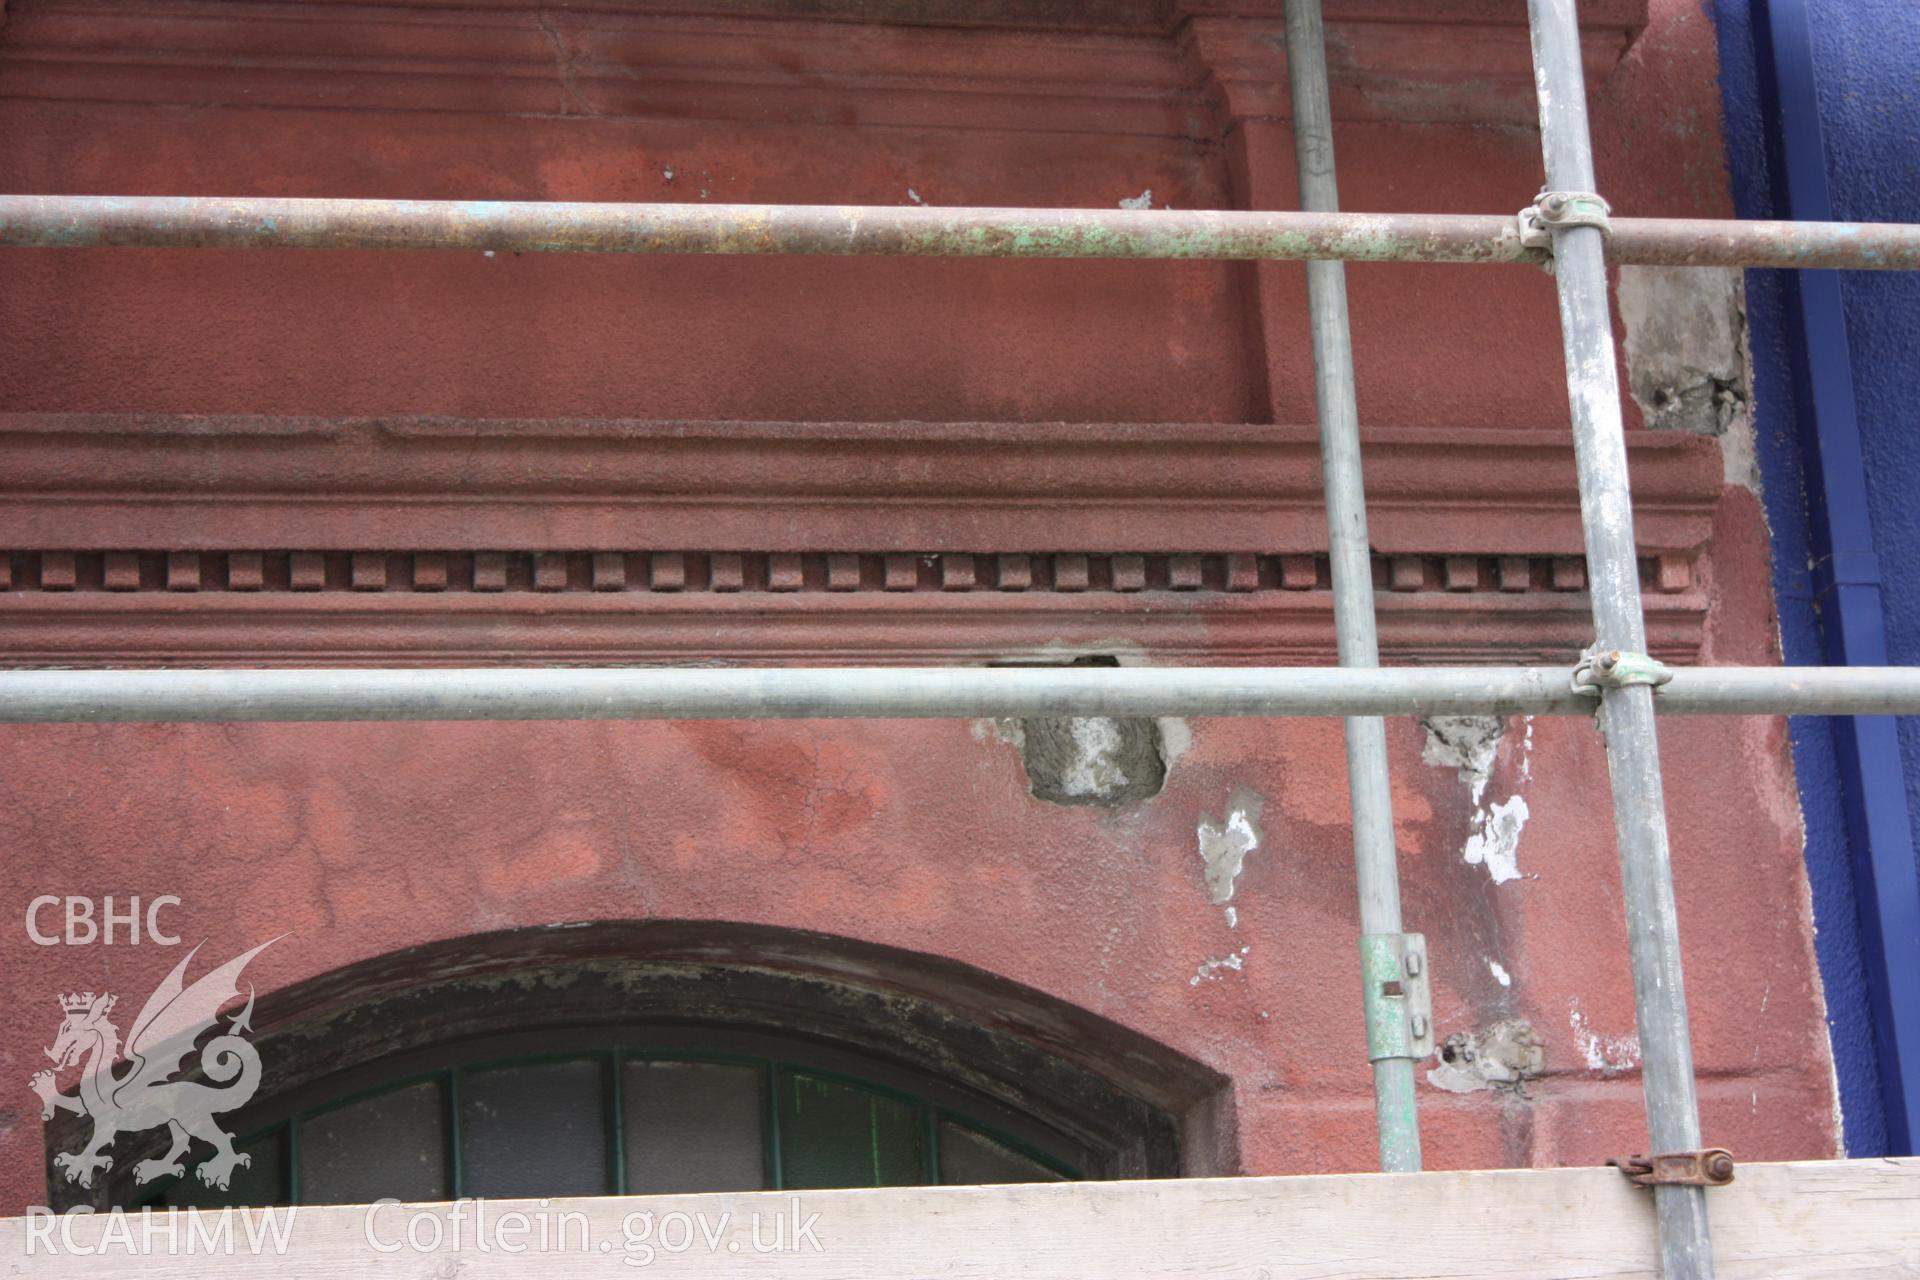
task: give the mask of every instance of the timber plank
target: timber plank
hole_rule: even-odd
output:
[[[243,1218],[231,1218],[234,1253],[196,1247],[217,1222],[171,1223],[177,1243],[167,1248],[168,1215],[157,1215],[151,1232],[139,1216],[0,1219],[0,1274],[42,1277],[424,1277],[610,1277],[653,1269],[693,1277],[909,1278],[1245,1277],[1249,1280],[1376,1280],[1383,1277],[1655,1277],[1657,1273],[1650,1197],[1609,1169],[1581,1168],[1150,1181],[488,1202],[480,1222],[470,1201],[455,1232],[446,1205],[302,1207],[295,1212],[282,1247],[249,1248]],[[1720,1278],[1920,1276],[1920,1158],[1742,1165],[1734,1185],[1708,1193]],[[409,1222],[422,1245],[438,1234],[437,1250],[405,1245]],[[540,1221],[546,1221],[550,1248],[539,1248]]]

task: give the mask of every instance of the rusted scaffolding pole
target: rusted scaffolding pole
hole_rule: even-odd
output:
[[[1623,420],[1605,261],[1606,205],[1597,192],[1574,0],[1528,0],[1546,183],[1553,193],[1539,203],[1563,215],[1551,232],[1596,647],[1611,652],[1642,656],[1646,647]],[[1642,1069],[1642,1088],[1653,1152],[1681,1158],[1702,1146],[1654,705],[1656,672],[1640,678],[1622,666],[1627,676],[1604,683],[1599,722],[1606,744]],[[1713,1265],[1704,1185],[1665,1181],[1652,1187],[1665,1280],[1711,1280]]]
[[[1544,264],[1551,256],[1539,234],[1524,234],[1518,215],[1371,214],[1363,213],[672,204],[0,195],[0,248],[92,247],[358,249],[676,254],[871,255],[1039,258],[1400,261]],[[1606,258],[1617,264],[1900,270],[1920,269],[1920,225],[1811,222],[1613,218]]]

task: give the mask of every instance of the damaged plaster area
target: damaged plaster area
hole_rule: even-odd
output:
[[[1483,1090],[1502,1091],[1524,1095],[1525,1082],[1541,1074],[1545,1063],[1545,1044],[1536,1037],[1529,1023],[1521,1019],[1505,1020],[1476,1033],[1453,1033],[1439,1047],[1439,1063],[1425,1074],[1429,1085],[1451,1092],[1468,1093]]]
[[[1103,717],[1067,717],[995,721],[997,736],[1020,749],[1031,793],[1037,799],[1059,804],[1115,807],[1137,803],[1158,794],[1164,786],[1172,754],[1161,722],[1151,719],[1118,719]]]
[[[1466,863],[1485,867],[1495,885],[1521,878],[1517,856],[1521,836],[1531,815],[1525,797],[1517,792],[1489,805],[1485,801],[1505,723],[1495,716],[1434,716],[1421,719],[1426,736],[1421,759],[1430,766],[1454,769],[1468,789],[1473,809],[1468,837],[1461,851]],[[1531,778],[1532,717],[1526,717],[1518,781],[1524,783]]]
[[[974,738],[983,742],[989,733],[1020,751],[1031,794],[1038,800],[1067,805],[1120,807],[1147,800],[1162,791],[1171,767],[1191,745],[1191,732],[1185,719],[1173,718],[1058,717],[981,721],[975,723]],[[1099,652],[1086,652],[1067,645],[1048,645],[1032,655],[1010,658],[994,665],[1101,667],[1141,664],[1145,655],[1114,644]]]
[[[1576,1000],[1569,999],[1569,1024],[1574,1036],[1575,1044],[1589,1070],[1612,1074],[1635,1068],[1640,1063],[1640,1049],[1637,1034],[1607,1035],[1596,1033]]]
[[[1203,961],[1190,981],[1190,986],[1197,986],[1203,981],[1212,981],[1222,976],[1222,971],[1243,971],[1246,957],[1252,948],[1248,945],[1219,959]]]
[[[1620,271],[1617,295],[1625,333],[1624,349],[1630,391],[1650,429],[1689,432],[1718,438],[1722,448],[1725,482],[1758,493],[1759,482],[1752,423],[1752,374],[1747,332],[1743,274],[1737,269],[1625,266]]]
[[[1525,798],[1517,794],[1476,813],[1475,826],[1463,849],[1463,858],[1469,865],[1484,865],[1495,885],[1521,878],[1517,857],[1520,836],[1531,814]]]
[[[1261,835],[1257,825],[1264,806],[1262,798],[1248,789],[1238,788],[1232,794],[1224,817],[1218,820],[1203,814],[1197,826],[1198,849],[1210,901],[1223,906],[1232,901],[1236,880],[1244,868],[1246,857],[1261,846]],[[1230,924],[1238,921],[1233,909],[1228,907]]]
[[[1456,768],[1461,781],[1468,786],[1474,805],[1479,804],[1490,780],[1493,765],[1504,726],[1501,718],[1489,716],[1435,716],[1422,719],[1421,723],[1427,734],[1422,753],[1422,761],[1430,766]]]

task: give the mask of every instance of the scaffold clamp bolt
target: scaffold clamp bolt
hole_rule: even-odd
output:
[[[1730,1184],[1735,1178],[1735,1161],[1727,1149],[1709,1148],[1688,1151],[1651,1155],[1637,1154],[1611,1158],[1606,1163],[1617,1168],[1635,1185],[1645,1187],[1664,1185],[1715,1187]]]
[[[1520,241],[1525,247],[1550,251],[1552,247],[1552,230],[1577,227],[1593,227],[1608,235],[1611,231],[1610,206],[1598,193],[1579,191],[1542,191],[1533,204],[1518,213]]]
[[[1623,688],[1638,685],[1657,687],[1670,682],[1675,675],[1672,669],[1647,655],[1614,650],[1584,655],[1573,671],[1570,685],[1576,692],[1597,693],[1610,688]]]

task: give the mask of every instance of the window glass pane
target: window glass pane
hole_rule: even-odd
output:
[[[945,1184],[991,1184],[1066,1180],[1064,1175],[971,1128],[943,1120],[939,1127],[939,1161],[941,1181]]]
[[[763,1120],[762,1068],[753,1065],[676,1061],[628,1060],[623,1067],[624,1152],[629,1193],[683,1193],[761,1189],[766,1186]]]
[[[778,1100],[783,1178],[788,1188],[833,1188],[921,1184],[925,1182],[923,1112],[917,1105],[838,1080],[795,1072],[780,1072]]]
[[[162,1197],[163,1203],[170,1206],[263,1206],[286,1204],[288,1199],[285,1183],[285,1127],[281,1126],[248,1142],[235,1144],[236,1151],[249,1157],[250,1163],[233,1167],[227,1190],[205,1185],[198,1174],[214,1154],[196,1140],[182,1161],[186,1171]]]
[[[366,1204],[385,1197],[411,1201],[433,1201],[449,1199],[443,1088],[434,1079],[376,1095],[310,1116],[301,1125],[299,1151],[301,1198],[307,1204]]]
[[[459,1091],[464,1194],[469,1196],[528,1197],[605,1194],[610,1191],[604,1072],[599,1059],[578,1059],[467,1071],[461,1074]]]

